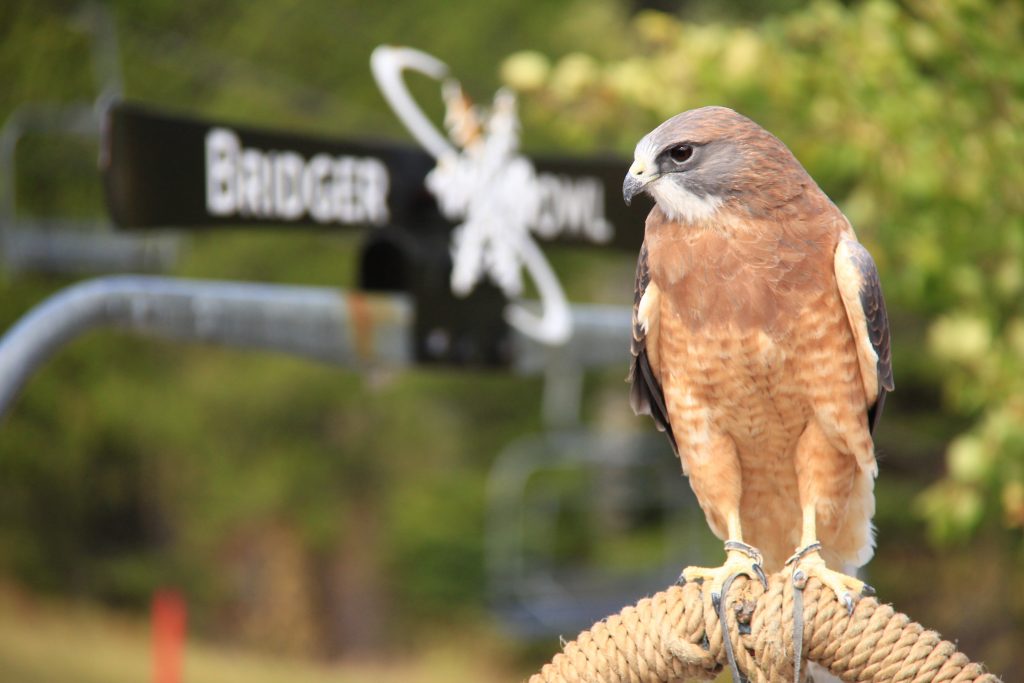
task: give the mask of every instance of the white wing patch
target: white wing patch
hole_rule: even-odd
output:
[[[658,340],[661,304],[660,299],[660,290],[653,281],[648,284],[637,308],[637,319],[646,337],[645,347],[649,363],[653,371],[658,374],[660,369],[659,346]]]

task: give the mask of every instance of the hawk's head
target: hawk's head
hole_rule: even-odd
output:
[[[638,192],[647,191],[670,219],[690,223],[701,222],[713,218],[723,205],[757,216],[770,206],[779,206],[804,184],[806,173],[783,143],[751,120],[726,107],[709,106],[684,112],[666,121],[644,137],[636,146],[633,163],[624,179],[623,196],[627,205]]]

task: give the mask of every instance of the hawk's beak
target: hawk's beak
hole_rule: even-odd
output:
[[[623,198],[626,205],[630,205],[633,197],[638,193],[642,191],[646,185],[658,177],[658,173],[652,173],[647,171],[646,165],[642,160],[637,160],[633,162],[626,175],[623,184]]]

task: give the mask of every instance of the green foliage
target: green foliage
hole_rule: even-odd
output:
[[[876,258],[894,319],[897,365],[897,386],[941,384],[947,411],[972,419],[975,424],[949,446],[946,475],[920,498],[918,505],[937,540],[964,537],[986,521],[1024,528],[1024,196],[1024,8],[1017,2],[944,2],[872,0],[847,7],[833,0],[816,0],[806,8],[749,26],[720,23],[694,24],[657,12],[643,12],[631,22],[628,56],[604,61],[581,53],[550,60],[536,52],[519,52],[505,60],[501,72],[507,84],[523,93],[530,127],[543,120],[553,137],[570,145],[626,152],[646,130],[682,110],[709,104],[728,105],[748,115],[782,138],[850,218]],[[924,349],[913,324],[929,318]]]

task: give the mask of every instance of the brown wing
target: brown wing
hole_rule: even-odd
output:
[[[867,392],[869,426],[873,432],[879,421],[887,393],[894,390],[889,326],[877,268],[869,252],[859,243],[851,239],[843,239],[837,247],[835,269],[837,280],[858,347],[861,370]]]
[[[633,307],[631,351],[633,356],[627,380],[631,383],[630,404],[636,414],[650,415],[660,431],[665,431],[674,450],[678,456],[678,448],[671,427],[659,378],[660,372],[657,344],[660,305],[657,299],[661,295],[650,279],[646,242],[641,248],[637,266]]]

